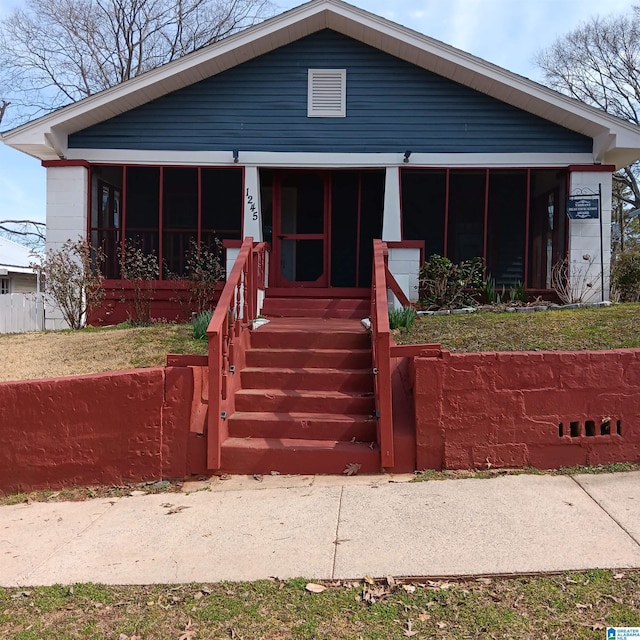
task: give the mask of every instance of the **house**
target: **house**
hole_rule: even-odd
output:
[[[365,294],[371,283],[372,238],[390,242],[389,268],[409,298],[417,299],[417,270],[424,256],[441,253],[456,261],[482,255],[498,286],[523,283],[529,293],[543,296],[552,290],[551,267],[567,256],[576,282],[592,267],[591,292],[598,299],[608,297],[612,171],[640,158],[640,128],[431,38],[337,0],[314,0],[166,65],[3,134],[4,143],[40,159],[47,170],[47,246],[53,249],[69,238],[86,237],[106,251],[106,288],[121,287],[119,260],[127,239],[160,258],[159,293],[168,273],[183,274],[185,251],[192,239],[210,244],[216,237],[232,245],[246,236],[270,243],[269,291],[280,296],[311,289],[330,298]],[[566,204],[573,195],[588,200],[590,216],[569,220]]]
[[[38,280],[34,269],[30,266],[34,259],[31,250],[25,246],[0,236],[0,295],[7,294],[21,294],[36,293],[38,289]]]

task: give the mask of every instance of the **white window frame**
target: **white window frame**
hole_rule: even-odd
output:
[[[346,117],[346,69],[308,69],[308,106],[307,117],[338,117],[342,118]],[[334,78],[339,76],[340,105],[338,109],[334,108],[328,109],[317,106],[314,102],[314,87],[316,87],[316,81],[329,78]]]

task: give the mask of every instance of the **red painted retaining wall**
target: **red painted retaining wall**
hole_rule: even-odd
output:
[[[190,443],[189,422],[193,392],[193,377],[191,368],[186,366],[149,369],[64,378],[0,383],[0,491],[7,492],[79,484],[107,484],[165,478],[184,477],[188,473]]]
[[[439,356],[414,358],[414,390],[416,407],[417,469],[453,469],[532,466],[539,468],[557,468],[563,466],[604,464],[614,462],[640,462],[640,349],[589,352],[534,352],[454,354],[444,351]]]

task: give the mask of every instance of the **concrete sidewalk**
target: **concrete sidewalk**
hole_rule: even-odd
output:
[[[209,491],[103,499],[74,503],[35,503],[0,507],[0,585],[6,587],[94,582],[114,584],[205,582],[300,576],[318,579],[360,578],[364,576],[448,576],[610,568],[640,568],[640,472],[601,475],[560,476],[528,475],[408,483],[405,478],[382,476],[345,478],[302,476],[265,477],[263,483],[247,477],[213,482]]]

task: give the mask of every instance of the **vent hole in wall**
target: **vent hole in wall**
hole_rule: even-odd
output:
[[[592,420],[587,420],[585,423],[585,435],[589,437],[592,437],[596,435],[595,424],[596,423]]]
[[[558,434],[561,439],[564,435],[564,426],[562,422],[558,424]]]
[[[580,435],[580,423],[577,421],[574,421],[570,422],[570,436],[573,437],[579,437]]]
[[[600,429],[600,435],[610,435],[611,433],[611,423],[609,419],[605,419],[601,422]]]
[[[618,435],[622,435],[621,432],[621,420],[617,420],[616,423],[616,431]]]

